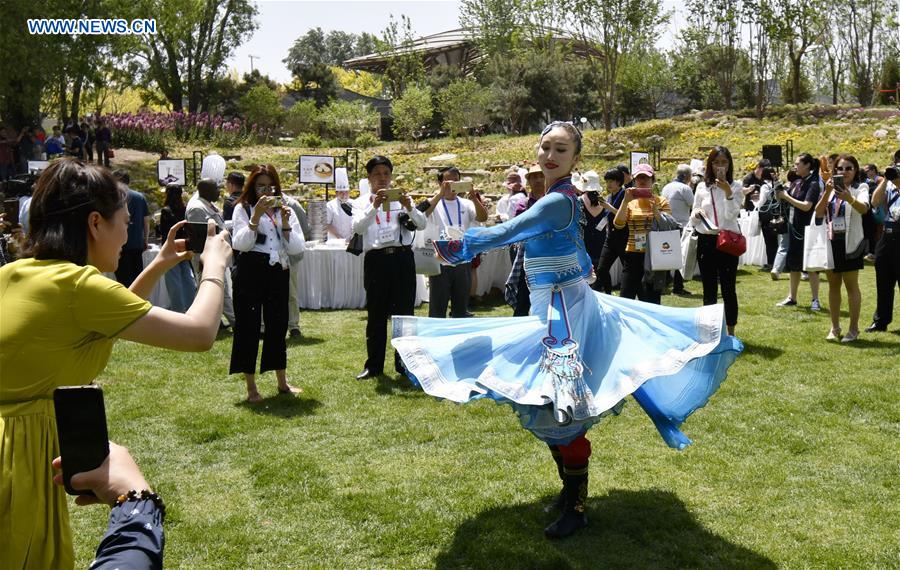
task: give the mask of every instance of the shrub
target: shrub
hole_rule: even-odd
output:
[[[288,133],[293,136],[299,136],[305,133],[313,133],[317,131],[318,127],[318,111],[313,99],[297,101],[287,112],[283,126]]]
[[[395,100],[392,105],[392,112],[394,120],[392,130],[396,136],[402,139],[415,142],[416,148],[423,133],[423,129],[430,121],[433,114],[431,88],[409,87],[402,96]]]
[[[490,91],[469,78],[453,82],[439,93],[440,109],[444,117],[444,128],[454,136],[463,135],[468,142],[471,130],[488,123],[488,106],[490,99]]]
[[[378,127],[380,120],[380,114],[369,105],[365,103],[336,100],[320,109],[319,118],[321,133],[325,136],[332,139],[341,146],[350,146],[358,135],[366,131],[373,131]]]
[[[314,133],[309,133],[302,135],[299,139],[300,144],[304,147],[313,148],[317,148],[321,147],[323,143],[321,138],[318,134]]]
[[[255,86],[239,99],[239,107],[245,117],[249,122],[258,124],[262,129],[271,130],[278,126],[284,117],[284,111],[280,104],[278,93],[266,85],[260,84]]]
[[[367,132],[361,134],[357,136],[354,142],[354,146],[358,148],[365,149],[378,145],[379,141],[377,137],[372,133]]]

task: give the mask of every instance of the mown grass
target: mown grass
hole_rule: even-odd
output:
[[[232,337],[224,335],[207,354],[175,353],[121,341],[99,382],[104,386],[111,438],[129,447],[146,475],[168,503],[166,562],[169,568],[535,568],[834,567],[883,568],[900,566],[898,463],[900,455],[900,332],[866,334],[854,345],[827,344],[828,312],[774,308],[788,286],[748,267],[739,274],[740,320],[737,333],[747,346],[715,398],[687,422],[685,431],[696,443],[681,453],[668,449],[633,401],[619,417],[606,420],[591,431],[590,527],[575,538],[561,542],[546,542],[541,529],[553,519],[541,510],[560,488],[547,447],[520,428],[510,408],[482,402],[461,406],[432,399],[395,376],[362,382],[353,379],[365,360],[364,311],[303,312],[303,340],[289,345],[289,376],[306,390],[300,398],[277,396],[271,373],[260,382],[265,402],[246,406],[241,378],[226,375]],[[85,567],[106,526],[107,508],[71,508],[79,567]],[[865,319],[874,309],[874,270],[869,266],[862,273]],[[479,316],[509,315],[507,307],[489,304],[475,309]],[[699,298],[664,297],[665,305],[700,305]],[[808,306],[809,288],[803,283],[800,298]]]

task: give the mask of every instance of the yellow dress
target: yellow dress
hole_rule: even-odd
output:
[[[52,395],[56,386],[88,384],[105,368],[118,334],[150,310],[151,305],[121,285],[105,277],[94,267],[76,265],[67,261],[24,259],[0,268],[0,569],[46,568],[65,569],[74,567],[74,556],[64,489],[52,484],[53,470],[49,462],[59,454]]]

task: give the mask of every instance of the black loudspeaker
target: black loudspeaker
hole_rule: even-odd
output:
[[[773,167],[777,167],[779,168],[783,166],[782,152],[783,150],[781,145],[763,145],[762,150],[762,158],[769,160]]]

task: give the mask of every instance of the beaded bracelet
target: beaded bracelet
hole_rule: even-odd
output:
[[[139,490],[132,489],[127,493],[118,496],[114,506],[119,506],[128,501],[137,501],[148,500],[152,501],[160,512],[162,520],[164,519],[166,510],[165,504],[161,497],[156,493],[146,489],[138,491]]]

